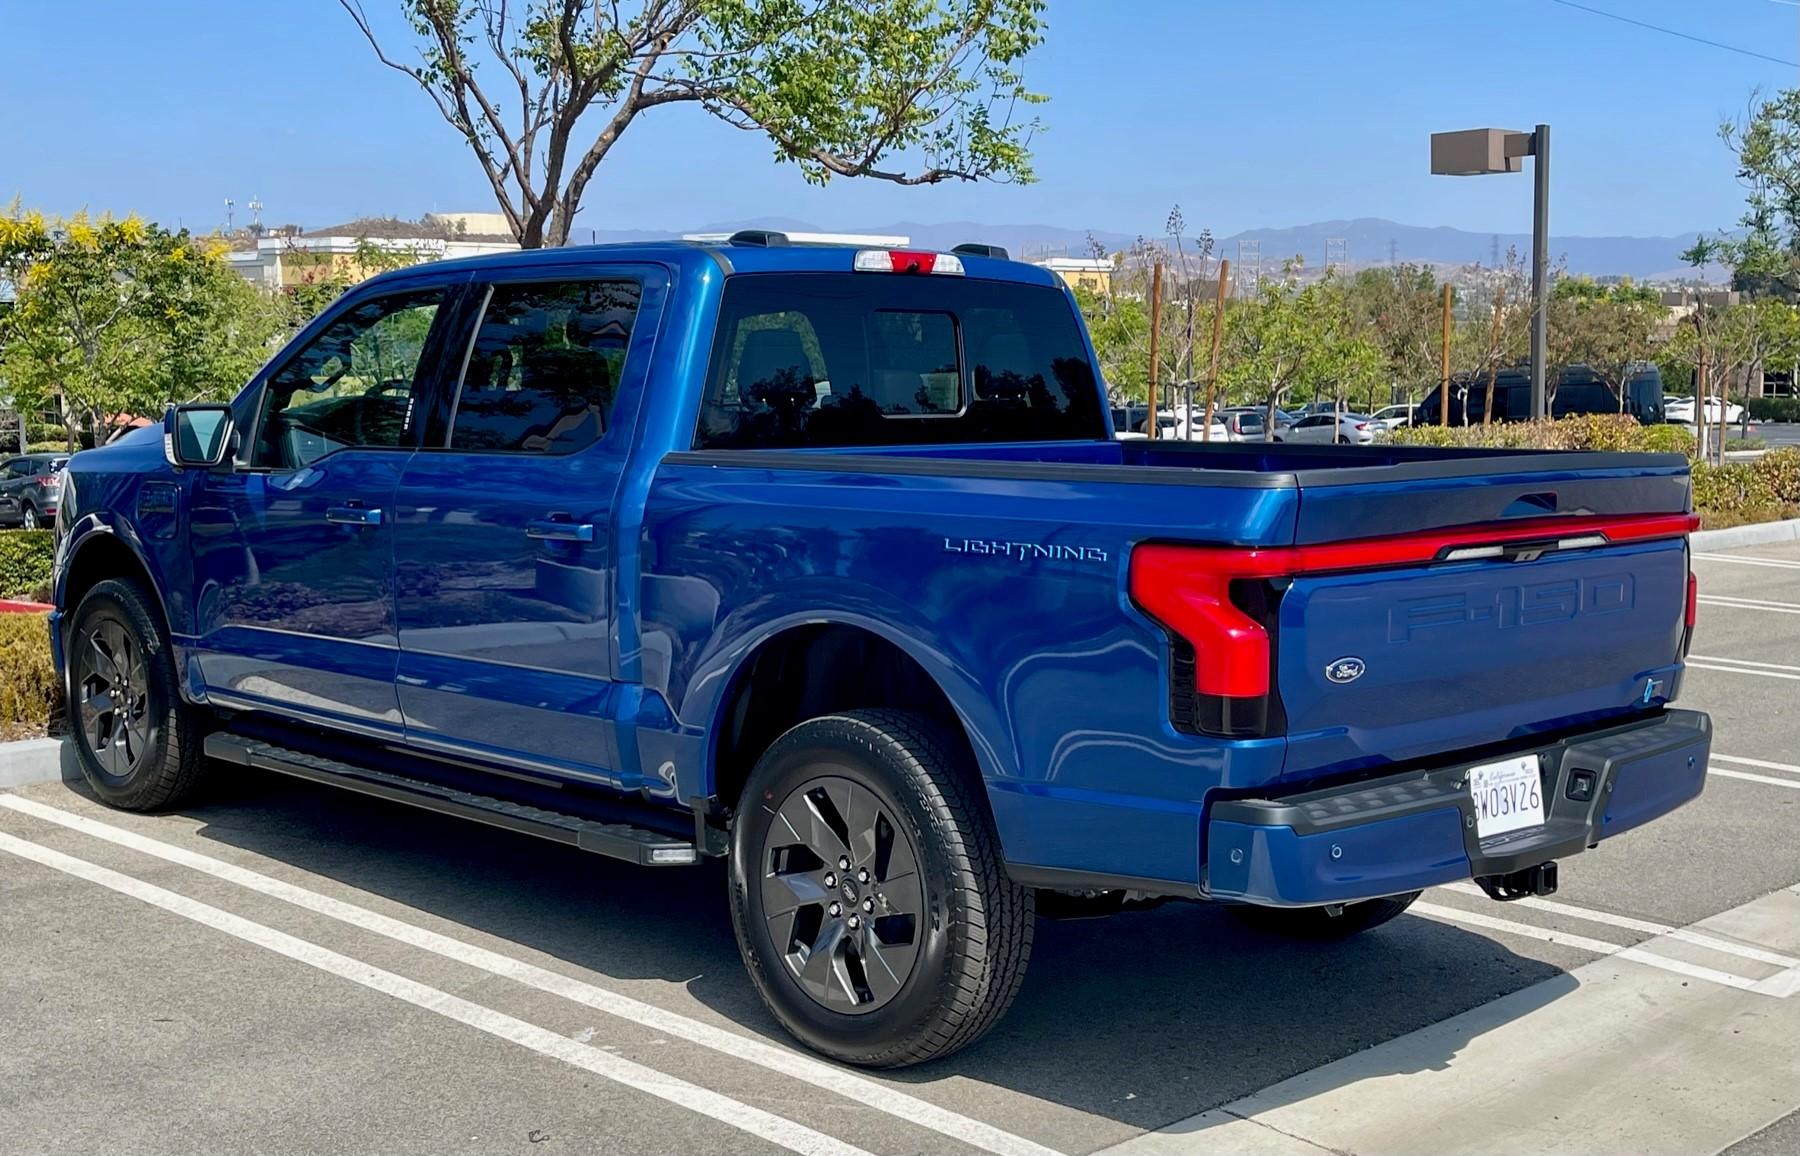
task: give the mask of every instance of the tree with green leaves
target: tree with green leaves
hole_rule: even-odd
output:
[[[1226,392],[1253,399],[1266,408],[1265,437],[1275,429],[1275,410],[1295,388],[1342,402],[1381,379],[1386,365],[1380,347],[1358,328],[1343,289],[1333,276],[1301,286],[1296,268],[1290,267],[1287,277],[1265,281],[1256,296],[1228,308],[1225,321],[1225,348],[1220,377]]]
[[[1729,120],[1720,126],[1720,137],[1738,160],[1737,176],[1746,189],[1746,203],[1738,236],[1710,241],[1710,257],[1725,260],[1734,270],[1734,287],[1759,296],[1778,295],[1791,299],[1800,294],[1800,89],[1788,89],[1771,96],[1755,95],[1744,118]]]
[[[1626,409],[1626,383],[1635,369],[1649,361],[1659,346],[1658,331],[1667,316],[1658,294],[1626,282],[1616,286],[1603,286],[1584,276],[1559,279],[1551,295],[1549,324],[1550,348],[1549,382],[1556,381],[1564,367],[1583,364],[1592,370],[1616,396],[1621,414]]]
[[[54,411],[72,450],[85,428],[100,437],[115,415],[154,415],[170,402],[224,395],[240,386],[268,355],[282,324],[279,306],[227,267],[221,249],[132,217],[92,219],[83,214],[55,222],[15,206],[0,216],[0,279],[14,285],[15,305],[0,318],[0,371],[20,412]]]
[[[650,109],[685,104],[771,142],[777,160],[796,164],[807,181],[821,185],[834,177],[860,177],[910,185],[981,179],[1026,182],[1033,178],[1028,148],[1038,121],[1021,113],[1042,98],[1024,87],[1019,64],[1043,36],[1041,0],[555,0],[397,0],[417,44],[416,60],[390,54],[361,0],[339,0],[381,61],[419,86],[470,148],[522,247],[565,245],[589,182],[628,128]]]

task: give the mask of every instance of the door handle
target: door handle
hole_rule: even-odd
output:
[[[326,521],[330,523],[355,526],[380,524],[384,518],[381,508],[369,508],[358,505],[330,506],[326,513]]]
[[[528,537],[536,540],[570,542],[593,542],[595,538],[595,526],[591,523],[576,523],[563,518],[553,518],[532,519],[527,523],[526,532]]]

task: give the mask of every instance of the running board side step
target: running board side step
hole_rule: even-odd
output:
[[[605,823],[476,794],[433,783],[366,768],[273,745],[263,741],[227,733],[208,734],[203,747],[206,757],[321,783],[558,842],[582,850],[646,866],[680,866],[696,864],[701,857],[693,844],[658,832],[621,823]]]

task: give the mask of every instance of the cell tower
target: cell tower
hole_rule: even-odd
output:
[[[224,206],[226,221],[226,233],[229,235],[233,229],[235,201],[231,198],[224,198]]]
[[[1327,237],[1325,244],[1326,248],[1325,267],[1326,272],[1347,273],[1349,264],[1348,247],[1348,238],[1336,237]]]
[[[1262,278],[1260,240],[1249,240],[1241,239],[1236,242],[1237,256],[1235,271],[1235,290],[1240,297],[1252,296],[1258,291]]]

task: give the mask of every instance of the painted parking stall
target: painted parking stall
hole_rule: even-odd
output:
[[[1703,796],[1669,817],[1568,863],[1557,895],[1496,905],[1470,883],[1435,888],[1398,921],[1340,946],[1297,945],[1248,933],[1218,910],[1176,904],[1110,921],[1040,922],[1036,969],[1003,1026],[978,1048],[900,1077],[846,1069],[796,1050],[756,1003],[736,965],[717,872],[655,874],[301,783],[249,776],[220,787],[221,797],[167,816],[119,815],[59,781],[0,792],[0,1088],[19,1143],[35,1151],[59,1134],[93,1150],[182,1151],[196,1141],[264,1150],[803,1152],[839,1153],[1340,1152],[1716,1151],[1800,1108],[1800,842],[1800,712],[1794,711],[1800,619],[1766,603],[1800,603],[1800,545],[1696,555],[1703,598],[1682,705],[1712,712],[1718,725]],[[91,1062],[95,1029],[108,1040],[106,1063]]]

